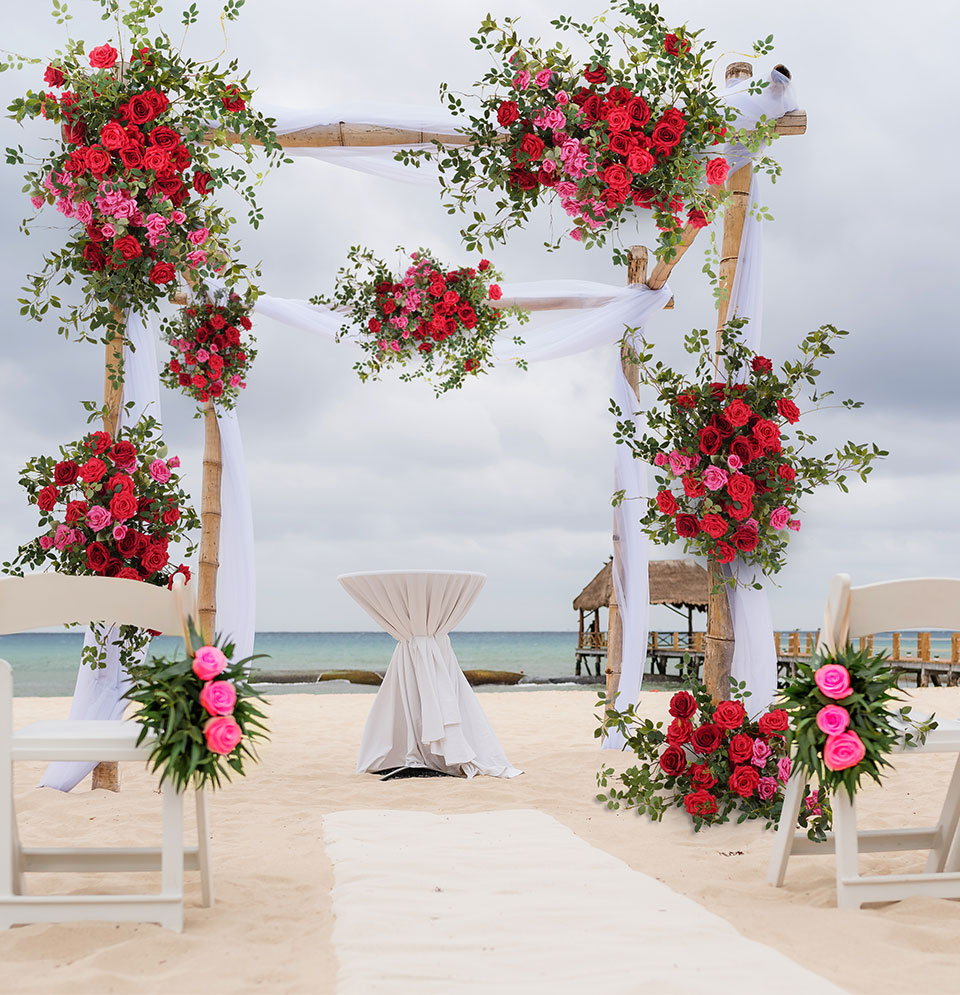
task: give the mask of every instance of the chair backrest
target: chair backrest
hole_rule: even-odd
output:
[[[851,639],[876,633],[909,629],[960,630],[960,578],[921,578],[897,580],[852,588],[847,574],[837,574],[832,578],[823,624],[818,642],[818,650],[841,648]]]
[[[188,601],[181,576],[177,575],[172,589],[134,580],[102,577],[77,577],[50,572],[0,579],[0,634],[8,634],[48,626],[72,623],[84,624],[93,622],[132,625],[170,635],[187,636]]]

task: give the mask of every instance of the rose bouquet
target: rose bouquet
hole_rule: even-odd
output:
[[[226,408],[234,408],[241,390],[246,387],[245,379],[256,356],[253,336],[244,336],[252,327],[248,305],[236,293],[221,293],[213,298],[200,300],[181,310],[176,318],[165,320],[163,334],[175,352],[161,371],[161,381],[173,389],[179,389],[202,405],[210,401]]]
[[[683,540],[686,549],[723,565],[738,557],[772,575],[783,567],[790,533],[801,528],[800,499],[817,487],[834,481],[845,492],[847,475],[853,472],[865,481],[875,460],[888,454],[877,446],[849,443],[825,456],[808,455],[807,450],[817,439],[797,426],[802,414],[798,403],[802,383],[815,384],[820,361],[833,353],[832,341],[848,333],[825,325],[802,340],[799,361],[786,363],[776,372],[770,360],[749,350],[738,338],[743,320],[731,321],[722,334],[723,375],[719,378],[713,364],[711,334],[704,330],[694,331],[686,339],[686,350],[699,358],[692,380],[656,362],[648,342],[637,340],[634,358],[640,367],[640,380],[654,387],[659,404],[646,413],[648,431],[637,439],[635,425],[628,417],[618,421],[617,440],[632,447],[636,456],[656,466],[658,490],[642,519],[645,532],[658,544]],[[811,410],[817,410],[833,392],[813,393],[810,398]],[[848,400],[842,406],[855,409],[861,403]]]
[[[60,457],[40,456],[31,459],[20,472],[20,483],[39,512],[40,534],[20,547],[14,560],[3,564],[4,573],[22,575],[25,567],[40,569],[45,567],[70,575],[106,576],[171,586],[177,572],[189,581],[190,571],[186,564],[175,565],[170,556],[169,546],[186,540],[199,521],[180,482],[178,457],[169,457],[155,420],[147,417],[115,436],[96,430],[78,441],[60,447]],[[132,626],[121,626],[120,633],[121,658],[128,661],[147,642],[145,635]],[[92,666],[103,666],[106,634],[102,627],[95,627],[100,645],[85,657]],[[195,547],[188,544],[186,554],[189,558]]]
[[[623,734],[627,747],[637,755],[640,764],[619,774],[610,766],[597,774],[598,786],[607,790],[598,794],[596,799],[610,808],[633,808],[658,822],[670,806],[683,807],[693,821],[694,829],[727,821],[737,811],[739,821],[763,818],[768,826],[777,822],[783,799],[783,787],[792,771],[784,740],[788,730],[788,714],[783,709],[771,708],[755,719],[750,719],[741,700],[733,698],[714,704],[704,686],[695,683],[673,695],[668,708],[672,719],[664,732],[662,723],[638,717],[632,705],[623,712],[606,708],[598,737],[616,729]],[[822,812],[815,816],[807,806],[803,819],[822,818]]]
[[[153,770],[161,772],[160,784],[169,778],[178,790],[194,787],[219,787],[222,779],[230,780],[230,770],[244,776],[244,758],[258,760],[253,744],[256,740],[266,738],[267,730],[261,708],[262,696],[250,682],[249,662],[254,657],[233,661],[234,646],[218,638],[213,645],[204,645],[180,661],[153,657],[148,663],[131,666],[132,685],[125,696],[139,707],[133,717],[143,726],[138,743],[151,734],[155,739],[149,761]],[[200,641],[191,627],[191,637]]]
[[[574,225],[568,234],[588,246],[601,243],[635,208],[649,210],[660,232],[658,254],[670,257],[685,225],[703,227],[711,221],[725,196],[722,186],[729,170],[725,158],[712,148],[733,140],[755,151],[775,137],[775,122],[765,122],[751,132],[735,128],[736,113],[724,103],[712,79],[711,42],[700,39],[701,31],[669,27],[655,5],[628,0],[615,0],[611,7],[622,17],[614,26],[585,24],[563,16],[551,22],[558,31],[573,32],[585,43],[586,52],[574,55],[558,41],[547,47],[535,39],[523,42],[509,17],[502,26],[487,16],[472,41],[477,49],[493,52],[498,64],[475,85],[483,92],[480,111],[469,113],[460,95],[441,87],[452,113],[469,118],[462,129],[470,143],[401,154],[400,159],[437,158],[444,187],[452,193],[453,207],[473,209],[475,220],[462,232],[468,249],[479,248],[481,240],[503,241],[507,229],[523,223],[540,200],[554,194]],[[503,192],[492,221],[474,207],[478,190],[491,187]],[[622,41],[627,54],[618,58],[613,51],[614,40]],[[754,46],[762,54],[772,49],[772,37]]]
[[[367,355],[354,366],[362,380],[377,379],[383,370],[392,366],[412,367],[400,376],[403,381],[423,377],[432,382],[438,394],[462,386],[467,377],[485,373],[492,364],[494,340],[512,318],[522,323],[528,314],[520,308],[501,306],[500,274],[483,258],[476,267],[448,269],[424,248],[410,254],[411,263],[401,277],[394,274],[388,265],[360,247],[351,248],[348,255],[349,264],[339,271],[334,297],[316,296],[311,302],[334,307],[348,315],[339,338],[349,335]],[[514,336],[513,343],[522,345],[522,340]]]
[[[823,653],[809,662],[798,661],[796,676],[780,693],[792,721],[787,743],[795,764],[810,778],[815,777],[825,792],[834,793],[844,788],[852,799],[865,775],[880,783],[883,769],[890,766],[886,756],[901,738],[908,745],[921,743],[937,723],[930,718],[919,721],[912,720],[910,706],[895,706],[894,701],[900,697],[896,673],[882,654],[873,655],[866,649],[855,650],[849,645],[837,654]]]
[[[21,312],[40,321],[50,307],[63,307],[54,285],[82,280],[84,300],[65,315],[59,331],[86,339],[99,327],[108,340],[119,332],[120,311],[130,305],[155,309],[181,273],[193,284],[220,273],[232,284],[243,276],[243,267],[230,261],[235,254],[227,233],[233,218],[209,196],[218,186],[233,185],[250,205],[250,221],[257,226],[262,215],[256,203],[254,184],[240,166],[221,166],[215,161],[230,132],[240,136],[241,157],[252,162],[251,142],[262,143],[269,162],[281,162],[283,153],[267,120],[246,105],[251,93],[245,81],[235,81],[236,64],[225,69],[181,57],[165,34],[147,41],[148,23],[156,5],[150,0],[133,0],[123,22],[130,32],[129,47],[104,43],[87,50],[81,42],[72,42],[50,62],[43,76],[48,91],[29,92],[9,106],[15,120],[43,117],[60,125],[61,139],[50,154],[36,161],[26,175],[27,189],[36,210],[48,205],[71,223],[63,248],[46,256],[43,272],[31,277]],[[8,150],[8,161],[25,162],[23,149]],[[195,6],[183,16],[187,26],[198,18]],[[106,10],[118,6],[109,0],[99,0]],[[231,19],[237,15],[236,4],[226,12]]]

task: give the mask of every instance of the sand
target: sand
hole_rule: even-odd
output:
[[[594,801],[596,770],[611,754],[600,754],[593,738],[595,696],[586,691],[533,690],[480,696],[511,762],[526,771],[513,780],[437,778],[386,782],[352,773],[363,723],[373,698],[367,695],[281,695],[269,702],[273,740],[263,748],[263,764],[212,798],[215,908],[200,909],[197,875],[188,873],[184,933],[179,935],[151,925],[78,924],[19,927],[0,935],[0,991],[37,993],[136,992],[303,992],[315,995],[334,991],[337,963],[330,941],[333,922],[329,894],[333,872],[321,841],[324,813],[367,808],[456,813],[532,808],[548,813],[590,843],[653,876],[731,922],[745,936],[770,945],[853,993],[960,992],[960,902],[919,898],[851,912],[835,909],[832,857],[794,858],[783,890],[770,888],[764,880],[773,835],[756,824],[727,825],[694,835],[682,813],[672,810],[659,825],[630,813],[607,812]],[[124,765],[120,795],[80,788],[70,795],[35,788],[40,765],[18,764],[16,794],[22,834],[26,845],[158,843],[159,805],[154,778],[135,765]],[[859,802],[863,825],[928,824],[934,822],[954,758],[930,753],[904,758],[883,789],[866,787]],[[65,699],[16,699],[14,724],[66,715]],[[960,689],[923,689],[914,694],[916,706],[952,717],[960,715]],[[863,857],[864,871],[922,869],[922,853]],[[652,717],[664,716],[669,695],[650,692],[642,695],[641,710]],[[136,875],[118,874],[96,883],[121,892],[145,886]],[[604,926],[584,923],[584,952],[603,950]],[[32,875],[31,890],[49,890],[65,880]],[[91,877],[66,879],[71,889],[94,883]]]

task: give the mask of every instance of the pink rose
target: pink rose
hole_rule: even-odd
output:
[[[191,243],[199,246],[206,240],[209,234],[209,229],[202,227],[189,233],[188,238]]]
[[[711,491],[718,491],[726,485],[729,476],[726,470],[711,464],[704,472],[702,479],[703,484]]]
[[[202,647],[195,652],[192,668],[195,675],[203,681],[208,681],[220,674],[227,666],[227,659],[221,650],[214,646],[207,645]]]
[[[212,718],[204,725],[204,735],[208,749],[212,752],[224,755],[231,753],[242,739],[242,733],[239,726],[232,716],[226,715]]]
[[[668,461],[666,455],[662,453],[658,453],[654,458],[654,464],[661,467],[666,466]]]
[[[801,522],[798,520],[790,519],[787,524],[789,529],[796,531],[799,531],[801,527]]]
[[[668,455],[668,461],[672,472],[677,476],[681,476],[691,468],[691,462],[689,457],[681,453],[676,449]]]
[[[782,757],[777,762],[778,777],[782,782],[786,782],[789,778],[792,766],[792,760],[788,757]]]
[[[732,453],[727,458],[727,464],[730,469],[735,470],[741,469],[743,465],[740,457]]]
[[[187,215],[181,210],[174,210],[171,214],[171,222],[178,225],[182,225],[187,219]]]
[[[199,696],[200,703],[210,715],[217,716],[227,715],[231,713],[236,703],[237,694],[234,684],[229,681],[213,681],[204,685]]]
[[[761,768],[765,765],[771,754],[771,749],[767,743],[761,738],[754,740],[751,763],[756,766]]]
[[[87,522],[93,531],[98,532],[110,525],[113,520],[110,510],[98,505],[91,508],[86,517]]]
[[[844,732],[850,724],[850,716],[846,709],[838,705],[826,705],[818,712],[816,718],[816,723],[819,729],[828,736],[837,735]]]
[[[169,481],[171,474],[167,463],[160,459],[156,459],[149,464],[149,472],[152,479],[160,483],[164,483]]]
[[[41,208],[45,202],[45,198],[43,196],[35,195],[30,198],[32,206],[36,209]]]
[[[811,815],[821,815],[821,809],[819,802],[818,793],[812,793],[805,798],[804,802]]]
[[[865,747],[856,732],[848,731],[835,735],[828,736],[823,755],[825,765],[831,770],[836,771],[844,770],[859,764],[865,755]]]
[[[757,793],[759,798],[764,801],[768,800],[775,795],[777,788],[777,783],[776,779],[770,776],[764,776],[759,779],[757,787]]]
[[[49,550],[53,545],[53,539],[48,535],[44,535],[39,538],[40,545],[43,550]]]
[[[114,525],[111,533],[114,540],[119,541],[123,539],[128,530],[127,526],[120,523]]]
[[[179,457],[174,456],[167,460],[168,467],[172,469],[180,466],[180,462]]]
[[[851,692],[850,676],[848,671],[844,666],[837,664],[825,664],[816,670],[814,674],[815,681],[819,689],[825,696],[837,700],[846,698]]]
[[[781,530],[786,528],[790,520],[790,513],[786,506],[780,506],[771,513],[770,521],[771,527],[777,530]]]
[[[514,88],[518,90],[524,90],[529,84],[531,77],[529,72],[525,70],[521,70],[517,74],[514,80]]]
[[[552,76],[551,70],[545,68],[539,72],[535,78],[535,83],[539,88],[544,89],[548,86],[551,80]]]

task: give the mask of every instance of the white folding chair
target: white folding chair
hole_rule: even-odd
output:
[[[16,924],[93,920],[155,922],[179,932],[183,925],[183,870],[200,870],[203,906],[213,905],[206,798],[202,790],[196,792],[198,846],[183,848],[183,796],[167,781],[162,788],[162,845],[158,848],[34,848],[21,846],[13,800],[13,763],[17,761],[146,761],[152,745],[149,738],[137,747],[140,726],[134,721],[69,720],[36,722],[14,732],[12,728],[12,670],[6,660],[0,660],[0,930]],[[47,573],[0,580],[0,635],[57,624],[98,622],[133,625],[171,635],[185,635],[186,626],[182,580],[171,590],[137,581]],[[161,870],[161,891],[149,895],[29,895],[25,885],[25,873],[78,871],[99,872]]]
[[[803,798],[804,778],[797,769],[788,782],[768,873],[768,881],[779,888],[783,883],[790,856],[836,854],[837,906],[843,908],[858,908],[865,902],[895,901],[915,895],[948,898],[960,898],[960,842],[957,831],[960,824],[960,721],[937,716],[938,727],[927,735],[924,745],[905,747],[902,738],[896,752],[946,752],[959,754],[938,821],[934,827],[857,831],[856,807],[844,790],[831,795],[834,829],[825,842],[817,843],[794,831]],[[818,650],[831,651],[858,637],[903,629],[960,630],[960,579],[909,579],[851,588],[848,575],[837,574],[831,584]],[[859,853],[928,849],[929,853],[924,873],[862,876],[859,872]]]

